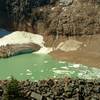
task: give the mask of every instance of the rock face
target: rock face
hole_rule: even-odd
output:
[[[69,36],[73,35],[71,36],[75,35],[94,34],[99,34],[100,32],[100,24],[98,23],[100,19],[98,16],[100,16],[99,14],[100,14],[98,9],[100,9],[99,7],[95,5],[94,8],[92,4],[88,5],[87,4],[81,5],[73,3],[72,5],[60,8],[59,6],[59,8],[55,8],[52,12],[52,14],[48,15],[52,18],[48,20],[51,20],[51,22],[49,26],[49,32],[53,34],[56,34]]]
[[[17,44],[2,46],[0,48],[0,58],[4,58],[12,56],[19,55],[20,54],[31,53],[40,49],[41,47],[39,45],[32,43],[29,43],[25,44]]]
[[[78,0],[79,2],[84,3],[93,3],[100,4],[100,0]]]
[[[56,34],[69,36],[74,35],[95,34],[99,34],[100,32],[100,12],[99,14],[100,9],[99,4],[100,6],[100,0],[26,0],[27,2],[27,4],[22,6],[21,1],[20,3],[20,7],[16,5],[19,5],[19,1],[17,0],[16,0],[8,3],[9,13],[12,14],[12,17],[16,16],[17,20],[23,19],[21,22],[20,20],[18,25],[14,24],[16,30],[20,30],[25,31],[37,33],[45,33],[45,31],[50,34],[56,35],[58,35]],[[4,0],[0,0],[2,1],[0,4],[3,4],[1,3],[5,1]],[[31,17],[27,18],[27,17],[31,15],[32,15]],[[15,13],[15,9],[17,8],[16,12]],[[42,27],[38,27],[42,25]],[[47,4],[49,5],[44,5]],[[3,21],[2,23],[4,23]],[[14,3],[15,2],[17,3]],[[22,16],[19,16],[20,15]]]
[[[73,0],[60,0],[60,4],[63,5],[67,6],[73,3]]]
[[[12,27],[12,24],[10,19],[7,13],[6,8],[6,0],[0,0],[0,28],[3,28],[9,30],[10,29],[11,31]]]

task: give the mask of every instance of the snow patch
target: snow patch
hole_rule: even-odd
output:
[[[53,51],[53,48],[48,48],[43,46],[41,49],[35,52],[32,53],[41,54],[47,54]]]

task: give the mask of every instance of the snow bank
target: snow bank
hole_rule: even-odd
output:
[[[29,43],[33,43],[37,44],[41,46],[41,49],[38,51],[34,53],[41,53],[46,54],[52,51],[52,48],[48,48],[44,46],[45,41],[44,43],[43,38],[43,36],[37,34],[29,33],[31,32],[20,31],[17,31],[13,32],[11,34],[7,35],[2,38],[0,38],[0,46],[6,46],[8,44],[22,44]]]
[[[42,47],[39,51],[34,52],[34,53],[41,54],[47,54],[51,52],[52,50],[53,52],[53,48]]]
[[[13,32],[11,34],[7,35],[4,37],[0,39],[0,46],[6,46],[8,44],[17,44],[30,43],[34,43],[40,45],[42,47],[44,43],[43,38],[41,35],[33,34],[28,32],[20,31],[17,31]]]

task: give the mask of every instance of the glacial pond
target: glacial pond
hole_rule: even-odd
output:
[[[95,79],[100,78],[100,69],[93,68],[89,67],[79,64],[75,64],[69,63],[65,61],[58,61],[53,58],[52,57],[48,55],[36,54],[24,54],[22,55],[16,56],[8,58],[2,59],[0,59],[0,79],[8,79],[12,76],[13,76],[19,80],[24,80],[28,79],[33,80],[38,80],[51,78],[62,77],[66,76],[73,77],[78,78],[76,77],[87,79],[93,79],[91,78]]]

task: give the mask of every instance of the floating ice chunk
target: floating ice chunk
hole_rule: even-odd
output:
[[[95,76],[97,76],[97,78],[100,78],[100,74]]]
[[[70,74],[74,74],[76,72],[74,71],[70,71]]]
[[[34,82],[38,82],[38,80],[34,80]]]
[[[75,68],[79,68],[80,66],[80,64],[73,64],[74,69]]]
[[[56,70],[58,68],[52,68],[52,70]]]
[[[83,67],[87,69],[89,68],[86,66],[81,66]]]
[[[48,61],[44,61],[44,63],[48,63]]]
[[[66,74],[70,71],[64,70],[53,70],[54,73],[59,74]]]
[[[32,79],[34,79],[33,75],[31,78]]]
[[[44,72],[44,70],[41,70],[41,72]]]
[[[7,79],[11,79],[11,76],[7,76],[6,80]]]
[[[25,75],[29,76],[33,74],[32,73],[28,73]]]
[[[68,67],[73,67],[73,65],[71,64],[69,64]]]
[[[25,71],[30,72],[32,72],[28,69]]]
[[[84,74],[82,73],[78,73],[78,76],[82,76]]]
[[[55,74],[53,77],[54,78],[56,78]]]
[[[63,66],[60,68],[67,69],[69,68],[67,66]]]
[[[54,70],[53,72],[57,74],[62,74],[61,70]]]
[[[65,61],[59,61],[58,63],[59,63],[63,64],[67,62]]]

